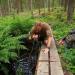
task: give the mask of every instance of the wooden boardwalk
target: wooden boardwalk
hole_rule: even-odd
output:
[[[36,68],[35,75],[64,75],[60,61],[60,60],[57,50],[54,39],[52,38],[50,51],[46,54],[44,54],[42,50],[40,50],[40,54],[38,60],[37,67]]]

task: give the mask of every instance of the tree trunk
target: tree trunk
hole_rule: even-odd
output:
[[[1,8],[2,16],[5,16],[5,5],[3,1],[4,0],[1,0]]]
[[[20,10],[20,0],[15,0],[15,8],[17,12],[18,14]]]
[[[22,0],[20,0],[20,11],[23,12],[23,4]]]
[[[43,0],[43,1],[44,13],[45,15],[45,11],[46,5],[45,0]]]
[[[50,12],[50,0],[48,0],[48,12]]]
[[[2,9],[1,11],[2,7],[1,2],[2,4],[1,0],[0,1],[0,16],[2,16]]]
[[[54,0],[52,0],[52,12],[54,8]]]
[[[34,1],[30,0],[30,8],[32,16],[33,16],[33,2]]]
[[[40,4],[40,0],[38,2],[38,4],[39,14],[40,16],[41,11]]]
[[[74,10],[74,0],[68,0],[68,4],[67,17],[67,22],[70,23],[72,22],[72,18]]]
[[[61,7],[65,6],[64,5],[64,0],[61,0]]]
[[[70,0],[64,0],[64,11],[67,11],[68,5],[68,1]]]

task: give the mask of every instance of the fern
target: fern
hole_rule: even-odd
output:
[[[11,18],[2,18],[0,21],[0,65],[1,69],[0,70],[4,71],[5,75],[8,75],[8,71],[9,71],[6,65],[4,64],[9,64],[10,63],[10,59],[13,60],[17,60],[18,56],[19,56],[21,51],[24,50],[28,50],[25,46],[20,44],[21,42],[20,43],[19,39],[24,38],[28,35],[27,34],[32,26],[33,26],[34,22],[35,21],[30,18],[24,19],[20,19],[19,17],[15,17],[15,19],[14,19],[10,17]]]

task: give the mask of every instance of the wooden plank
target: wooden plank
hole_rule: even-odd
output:
[[[45,46],[42,46],[41,49],[38,61],[48,61],[48,53],[45,54],[42,49],[43,48],[45,48]]]
[[[60,60],[57,49],[55,43],[54,39],[52,38],[50,52],[50,59],[48,58],[48,54],[49,53],[45,54],[44,53],[41,49],[40,52],[38,62],[36,69],[35,75],[64,75],[63,72],[61,65]],[[41,46],[44,48],[46,46]],[[50,66],[50,70],[49,68]],[[50,74],[50,72],[51,72],[51,73]]]
[[[60,60],[57,50],[54,39],[52,39],[51,47],[50,52],[50,65],[51,75],[64,75],[60,61]]]
[[[60,62],[59,56],[56,50],[51,50],[50,53],[50,61],[51,61],[54,62],[52,61],[56,62],[56,61]]]
[[[46,47],[44,46],[43,45],[40,51],[38,62],[36,69],[35,75],[49,75],[49,69],[48,56],[48,52],[46,55],[42,50],[42,48]]]
[[[48,67],[49,66],[48,62],[38,62],[38,64],[35,75],[49,75],[49,73],[48,70],[49,72]]]
[[[50,62],[51,71],[51,75],[64,75],[63,72],[63,70],[62,70],[60,62]]]

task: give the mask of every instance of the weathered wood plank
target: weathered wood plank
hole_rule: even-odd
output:
[[[46,55],[43,51],[42,48],[41,48],[38,60],[38,63],[36,69],[35,75],[49,75],[49,71],[48,73],[49,69],[48,66],[49,68],[48,57],[48,52]],[[43,46],[42,46],[43,48],[45,47]]]
[[[59,62],[60,62],[60,61],[57,51],[51,50],[50,53],[50,61],[53,62],[53,61],[56,62],[56,61]]]
[[[40,53],[37,66],[36,69],[35,75],[51,75],[49,74],[54,75],[64,75],[63,72],[61,65],[59,56],[57,50],[57,48],[56,48],[54,39],[52,38],[51,46],[50,51],[50,59],[48,53],[47,54],[43,54],[45,53],[41,50],[40,49]],[[49,68],[50,66],[50,70]],[[50,74],[50,72],[51,72],[51,73]]]
[[[54,39],[52,39],[51,47],[50,52],[50,65],[51,75],[64,75],[60,61],[60,60],[57,50]]]
[[[63,72],[63,70],[62,70],[60,62],[50,62],[51,71],[51,75],[64,75]]]
[[[49,64],[48,62],[38,62],[38,64],[35,75],[49,75],[49,74],[48,70],[49,72],[48,68]]]
[[[48,61],[48,53],[45,54],[42,49],[43,48],[46,46],[42,46],[41,49],[38,61]]]

